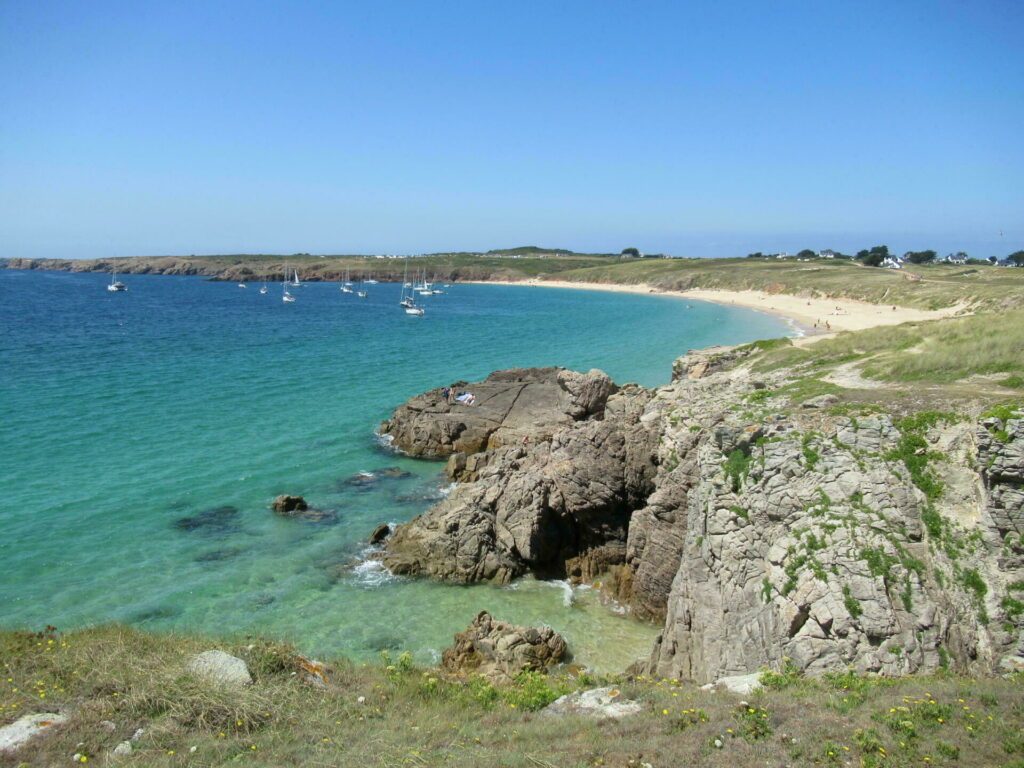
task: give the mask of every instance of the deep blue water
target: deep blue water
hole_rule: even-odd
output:
[[[150,627],[257,633],[288,638],[310,652],[369,658],[385,647],[403,648],[429,659],[483,607],[514,622],[545,622],[566,633],[579,658],[600,667],[620,667],[645,650],[654,630],[615,613],[586,591],[527,580],[510,588],[466,588],[390,578],[363,562],[366,537],[379,521],[401,522],[424,510],[442,491],[441,466],[389,454],[375,439],[374,428],[399,403],[422,390],[507,367],[557,364],[579,369],[602,368],[620,382],[666,383],[673,358],[690,348],[783,335],[789,331],[780,320],[750,311],[664,297],[511,286],[455,285],[446,295],[426,298],[427,316],[418,319],[400,312],[398,284],[370,285],[367,300],[340,293],[338,284],[311,284],[294,290],[298,302],[284,305],[278,284],[268,292],[187,277],[125,276],[128,293],[108,293],[105,274],[0,271],[0,625],[71,627],[114,620]],[[334,523],[311,524],[274,516],[267,507],[278,493],[301,493],[316,506],[336,512]],[[396,466],[408,475],[353,483],[351,477]]]

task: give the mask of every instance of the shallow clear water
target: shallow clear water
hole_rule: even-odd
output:
[[[299,301],[285,305],[276,285],[267,294],[195,278],[128,275],[128,293],[109,294],[104,274],[0,271],[0,625],[36,627],[51,623],[63,628],[114,620],[152,627],[252,633],[287,638],[311,653],[372,658],[383,648],[408,649],[428,661],[482,608],[515,622],[548,624],[565,633],[579,660],[600,669],[619,669],[646,652],[656,629],[617,614],[588,590],[526,580],[509,588],[452,586],[391,578],[364,562],[366,537],[379,521],[401,522],[425,510],[442,493],[441,465],[392,455],[378,444],[373,429],[399,403],[422,390],[507,367],[558,364],[580,369],[601,367],[617,380],[653,385],[668,381],[672,359],[689,348],[782,335],[789,329],[772,317],[744,310],[661,297],[510,286],[456,285],[446,295],[426,298],[427,316],[415,319],[399,311],[397,284],[370,286],[367,300],[339,293],[338,284],[313,284],[294,290]],[[302,493],[315,507],[336,511],[335,522],[314,524],[275,517],[267,507],[278,493]],[[397,466],[404,475],[353,482],[354,475]]]

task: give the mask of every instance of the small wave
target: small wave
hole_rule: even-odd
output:
[[[439,487],[439,492],[442,497],[446,497],[457,487],[458,483],[457,482],[453,482],[445,486]]]
[[[575,601],[576,597],[573,585],[566,580],[545,580],[540,582],[542,585],[559,589],[562,593],[563,605],[566,607],[572,607]]]
[[[381,552],[381,547],[371,546],[363,550],[360,554],[361,559],[351,570],[355,583],[368,588],[378,587],[398,580],[398,577],[391,573],[376,556]]]
[[[400,455],[408,455],[407,452],[393,445],[394,439],[393,435],[381,434],[375,431],[374,435],[378,448],[384,451]]]

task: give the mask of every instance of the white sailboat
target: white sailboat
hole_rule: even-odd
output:
[[[241,281],[238,285],[238,287],[243,289],[247,288],[247,287],[246,283],[242,282]]]
[[[345,280],[340,289],[342,293],[350,294],[353,292],[348,269],[346,269],[345,274]]]
[[[411,283],[408,282],[408,261],[406,260],[401,294],[400,305],[405,308],[410,308],[415,306],[414,300],[411,294]],[[410,289],[408,296],[405,290]]]
[[[294,275],[292,280],[290,284],[297,287],[301,285],[298,274],[296,269],[294,271]]]
[[[365,280],[365,283],[369,285],[370,284],[378,284],[378,281],[372,278]]]
[[[260,289],[259,294],[264,295],[268,293],[268,289],[265,279]]]
[[[426,271],[424,268],[421,281],[412,288],[420,295],[432,295],[431,285],[426,278]]]
[[[127,291],[126,285],[116,279],[116,266],[113,267],[111,281],[107,286],[107,290],[110,292],[122,292]]]
[[[290,294],[287,287],[289,284],[287,276],[287,267],[285,267],[282,280],[282,301],[286,303],[292,303],[296,301],[295,297]],[[299,285],[296,271],[295,276],[295,282],[291,284]]]

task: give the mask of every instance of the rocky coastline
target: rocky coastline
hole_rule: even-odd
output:
[[[810,675],[845,669],[896,676],[951,668],[976,675],[1024,669],[1024,616],[1019,608],[1024,577],[1024,420],[1017,412],[995,414],[909,413],[872,404],[837,403],[834,395],[805,390],[791,369],[755,373],[757,345],[690,352],[675,363],[671,384],[654,389],[616,384],[600,371],[579,373],[556,368],[499,370],[480,383],[459,382],[413,397],[379,428],[395,448],[414,456],[447,460],[446,472],[457,485],[445,500],[393,532],[384,542],[383,563],[394,572],[462,584],[485,581],[504,583],[526,574],[600,584],[639,617],[664,626],[641,672],[705,683],[766,668],[793,668]],[[473,406],[454,402],[447,389],[474,394]]]

